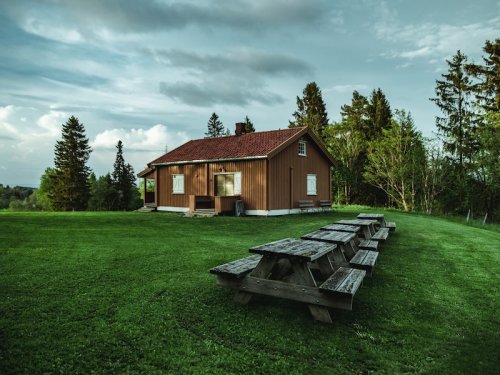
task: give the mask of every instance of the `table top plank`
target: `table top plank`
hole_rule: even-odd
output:
[[[322,227],[321,226],[321,230],[328,230],[335,231],[348,232],[357,233],[361,230],[360,226],[351,225],[339,224],[330,224]]]
[[[369,226],[374,224],[378,222],[375,220],[369,219],[371,220],[359,219],[349,219],[347,220],[341,220],[334,222],[337,224],[351,225],[362,226]]]
[[[361,213],[357,215],[358,220],[359,219],[368,219],[368,220],[372,219],[379,220],[377,219],[382,219],[384,218],[384,214],[370,213]]]
[[[306,239],[310,240],[331,242],[336,244],[343,245],[351,241],[356,237],[355,233],[346,232],[332,231],[319,230],[302,236],[302,239]]]
[[[323,242],[311,241],[300,239],[287,238],[282,240],[276,241],[251,248],[249,251],[256,254],[277,256],[281,257],[298,259],[311,262],[323,256],[332,251],[336,248],[336,244],[334,244]]]

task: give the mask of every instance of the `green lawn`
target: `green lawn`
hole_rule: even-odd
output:
[[[297,237],[341,218],[352,218],[363,209],[349,208],[334,213],[273,218],[186,218],[164,213],[0,213],[0,373],[179,373],[355,374],[378,373],[494,374],[498,371],[500,347],[500,266],[500,231],[498,225],[479,228],[440,218],[386,211],[386,218],[397,222],[398,228],[382,247],[373,278],[366,281],[355,297],[353,311],[333,311],[333,325],[314,322],[303,304],[258,296],[246,307],[232,303],[233,291],[217,286],[213,275],[208,273],[210,267],[248,255],[248,247],[287,237]]]

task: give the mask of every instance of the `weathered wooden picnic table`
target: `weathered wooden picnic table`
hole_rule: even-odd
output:
[[[362,233],[364,238],[366,239],[370,239],[376,232],[375,224],[378,221],[374,220],[351,219],[347,219],[349,220],[341,220],[334,222],[337,224],[359,226],[362,228],[361,233]]]
[[[342,266],[347,259],[350,267],[364,270],[367,272],[367,276],[371,276],[378,256],[378,252],[364,249],[359,249],[355,241],[356,235],[357,234],[353,233],[323,230],[319,230],[302,236],[303,239],[325,242],[335,244],[341,248],[346,258],[335,259],[336,263],[333,264],[337,266]]]
[[[386,223],[384,214],[370,213],[361,213],[357,215],[358,220],[359,219],[368,220],[377,220],[377,221],[382,228],[387,228],[391,231],[395,231],[396,227],[396,226],[395,222],[387,222]]]
[[[288,238],[251,248],[250,252],[257,254],[246,258],[231,262],[212,268],[210,272],[217,275],[217,283],[238,290],[235,300],[240,303],[248,303],[254,294],[259,294],[283,298],[306,303],[313,317],[317,320],[331,323],[332,321],[328,308],[335,308],[351,310],[354,295],[361,284],[366,272],[358,269],[343,267],[334,268],[331,260],[341,253],[336,244]],[[311,269],[319,268],[319,276],[315,276]]]
[[[336,222],[337,224],[352,225],[361,226],[363,235],[365,240],[380,241],[385,241],[389,234],[389,228],[382,228],[376,229],[376,224],[378,228],[380,226],[378,221],[373,219],[374,220],[356,219],[350,220],[340,220]]]
[[[359,249],[378,251],[378,241],[367,239],[361,239],[362,231],[362,227],[360,226],[341,224],[330,224],[320,228],[321,230],[330,231],[347,232],[357,234],[354,240]]]

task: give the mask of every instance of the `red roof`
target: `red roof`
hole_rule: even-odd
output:
[[[165,163],[170,163],[194,161],[202,161],[230,159],[267,157],[276,149],[296,136],[300,133],[304,133],[305,128],[287,128],[289,129],[249,133],[237,136],[227,136],[223,137],[192,140],[156,159],[149,164],[150,165]]]

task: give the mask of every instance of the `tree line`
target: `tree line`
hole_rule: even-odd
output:
[[[436,80],[435,97],[430,98],[442,112],[436,119],[437,138],[427,139],[416,128],[411,113],[403,109],[392,109],[386,96],[380,88],[374,89],[367,98],[354,90],[351,103],[341,106],[341,121],[329,122],[320,88],[313,82],[307,84],[301,97],[297,97],[297,109],[289,126],[308,126],[317,134],[337,160],[332,177],[332,183],[335,200],[338,204],[365,204],[375,206],[389,206],[411,211],[437,212],[457,214],[472,213],[486,215],[491,219],[499,220],[500,212],[500,66],[499,61],[500,39],[484,43],[482,64],[469,63],[467,57],[459,50],[447,64],[447,71],[440,79]]]
[[[91,150],[84,126],[76,117],[72,116],[62,126],[62,139],[56,142],[54,153],[54,167],[47,168],[41,177],[39,188],[9,207],[15,209],[33,209],[62,211],[89,210],[103,211],[116,210],[131,210],[139,208],[142,204],[139,191],[135,183],[136,179],[133,167],[124,161],[123,152],[123,144],[120,139],[116,145],[117,151],[112,173],[97,177],[87,165]]]
[[[232,131],[228,128],[225,128],[223,124],[218,115],[214,112],[209,119],[207,123],[207,131],[205,134],[205,138],[215,138],[225,136],[230,136]],[[255,132],[255,128],[253,123],[247,115],[243,121],[245,133]]]
[[[315,82],[308,83],[296,101],[297,105],[290,127],[309,127],[325,144],[337,161],[332,173],[332,186],[334,199],[337,204],[359,204],[394,207],[409,211],[416,211],[461,214],[469,213],[486,214],[492,220],[498,220],[500,213],[500,39],[484,42],[482,64],[469,63],[467,56],[458,50],[451,60],[446,60],[447,72],[436,80],[435,97],[430,98],[442,113],[436,119],[437,138],[426,138],[417,130],[410,112],[404,109],[393,109],[381,88],[374,89],[367,97],[354,90],[350,103],[341,107],[341,121],[330,122],[320,88]],[[122,210],[138,208],[142,204],[136,184],[133,168],[123,159],[123,143],[118,140],[116,158],[113,172],[97,178],[86,164],[91,152],[83,125],[73,116],[62,126],[62,138],[55,146],[55,168],[46,168],[37,191],[22,198],[13,206],[60,210]],[[231,131],[225,128],[217,113],[213,113],[207,123],[206,139],[231,135]],[[246,116],[244,121],[246,133],[256,131],[253,122]],[[1,185],[0,192],[6,192]]]

